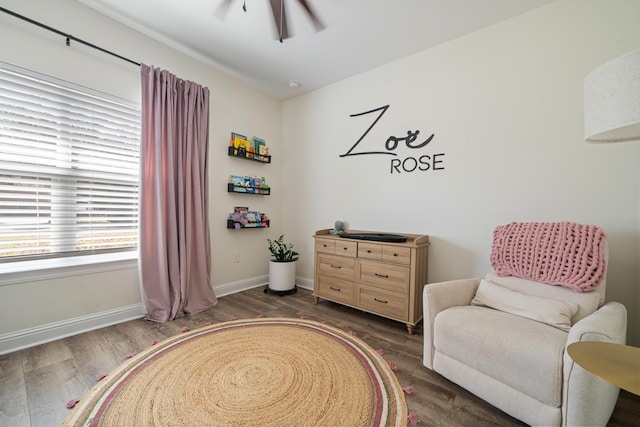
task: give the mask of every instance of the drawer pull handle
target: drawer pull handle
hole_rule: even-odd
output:
[[[330,289],[336,291],[340,292],[341,290],[341,288],[337,288],[330,286]]]
[[[389,302],[385,300],[381,300],[377,298],[374,298],[375,301],[386,304]]]
[[[395,257],[399,256],[399,254],[395,253],[392,255]]]
[[[377,277],[384,278],[390,278],[388,277],[390,276],[381,274],[375,273],[373,274]]]
[[[333,268],[340,269],[342,268],[342,266],[338,265],[335,265],[331,264],[332,269]]]
[[[372,253],[372,251],[371,250],[367,250],[367,253]]]

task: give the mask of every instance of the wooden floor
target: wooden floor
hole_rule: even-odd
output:
[[[0,426],[12,427],[31,426],[58,426],[67,414],[66,404],[70,399],[79,398],[94,385],[98,374],[111,371],[122,362],[125,355],[145,349],[153,342],[179,333],[182,327],[197,328],[208,322],[217,323],[235,318],[266,317],[304,317],[314,320],[325,321],[344,330],[353,331],[375,349],[384,348],[386,359],[395,363],[398,367],[396,374],[402,386],[412,386],[413,394],[405,396],[409,410],[415,412],[422,426],[520,426],[524,425],[432,371],[422,365],[422,332],[420,324],[416,334],[409,336],[403,324],[378,317],[322,300],[314,306],[311,291],[300,289],[296,294],[284,296],[265,294],[262,287],[220,298],[217,306],[203,313],[161,324],[140,320],[131,321],[16,352],[0,356]],[[640,426],[640,397],[622,391],[609,426]]]

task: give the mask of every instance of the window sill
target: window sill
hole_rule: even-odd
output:
[[[137,268],[138,262],[138,251],[116,253],[73,257],[68,257],[0,264],[0,286],[35,281],[94,273],[98,272],[131,268]]]

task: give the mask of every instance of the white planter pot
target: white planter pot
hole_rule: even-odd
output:
[[[293,289],[295,286],[295,268],[296,262],[276,262],[270,259],[269,274],[269,279],[268,286],[270,290],[277,291],[287,291]]]

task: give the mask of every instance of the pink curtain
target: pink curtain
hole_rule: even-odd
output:
[[[140,209],[140,274],[148,320],[162,322],[203,311],[215,305],[217,301],[210,283],[211,269],[210,237],[208,219],[208,144],[209,122],[209,89],[193,82],[181,80],[167,71],[142,64],[141,69],[142,95],[142,123]]]

